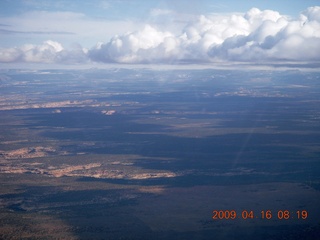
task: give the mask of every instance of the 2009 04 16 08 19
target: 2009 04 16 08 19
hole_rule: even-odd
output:
[[[212,219],[215,220],[219,220],[228,219],[232,220],[237,219],[244,219],[242,220],[251,219],[265,219],[269,220],[273,218],[276,218],[280,220],[296,219],[300,219],[304,220],[308,218],[308,211],[306,210],[299,210],[295,211],[283,210],[274,211],[268,210],[261,210],[260,212],[256,212],[252,210],[243,210],[240,212],[235,211],[237,210],[213,210],[212,213]]]

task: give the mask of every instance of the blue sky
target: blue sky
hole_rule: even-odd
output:
[[[203,62],[257,62],[284,61],[319,62],[320,60],[314,53],[318,50],[320,35],[320,13],[320,0],[293,1],[285,0],[281,1],[269,0],[234,1],[228,0],[219,1],[205,0],[190,1],[186,0],[96,0],[87,1],[69,0],[44,1],[29,0],[0,0],[0,64],[31,63],[49,63],[79,64],[99,62],[106,63],[166,63],[193,62],[201,64]],[[302,53],[291,53],[296,49]],[[303,57],[302,52],[309,55]]]
[[[319,0],[299,0],[295,1],[289,0],[253,0],[247,1],[223,0],[219,1],[205,0],[190,1],[186,0],[147,0],[93,0],[89,1],[69,0],[54,0],[2,0],[0,3],[1,8],[0,9],[1,16],[19,15],[20,14],[29,11],[67,11],[84,13],[86,15],[90,17],[100,17],[108,19],[138,18],[147,14],[151,9],[158,8],[173,9],[171,10],[200,14],[198,13],[204,14],[212,12],[244,12],[255,6],[260,9],[269,9],[281,12],[283,14],[291,15],[295,16],[308,7],[319,5]]]

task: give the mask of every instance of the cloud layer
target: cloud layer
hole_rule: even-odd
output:
[[[58,63],[73,63],[89,61],[109,63],[175,63],[228,62],[259,62],[282,61],[305,62],[320,62],[320,7],[310,7],[296,19],[292,19],[277,12],[269,10],[261,11],[255,7],[244,14],[235,14],[227,16],[218,15],[202,16],[186,25],[179,34],[168,31],[160,30],[155,26],[146,25],[140,30],[115,36],[108,42],[100,43],[88,50],[77,46],[72,49],[64,49],[60,43],[53,41],[47,41],[40,45],[25,45],[21,47],[0,49],[0,62],[35,62]],[[159,10],[154,14],[163,14],[164,10]],[[173,12],[164,12],[169,15]]]

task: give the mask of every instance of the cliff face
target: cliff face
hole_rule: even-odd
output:
[[[44,157],[53,154],[57,152],[57,150],[52,147],[47,147],[37,146],[35,147],[30,147],[22,148],[14,150],[8,151],[0,151],[0,156],[1,156],[5,159],[16,159],[33,158]]]
[[[14,150],[0,152],[0,173],[24,173],[41,174],[54,177],[70,176],[81,177],[106,178],[113,179],[138,179],[161,178],[177,177],[176,173],[168,171],[162,171],[143,169],[138,168],[133,166],[132,162],[110,161],[107,158],[104,163],[96,162],[88,163],[90,157],[88,154],[86,163],[80,164],[77,161],[76,156],[73,164],[67,163],[60,164],[56,163],[52,163],[48,164],[46,161],[46,157],[69,155],[67,152],[60,151],[52,147],[47,147],[38,146],[34,147],[27,147]]]

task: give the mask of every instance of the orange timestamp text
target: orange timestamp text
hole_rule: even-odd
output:
[[[212,213],[212,219],[215,220],[219,220],[228,219],[232,220],[237,219],[241,219],[245,220],[250,219],[264,219],[269,220],[273,218],[275,218],[281,220],[296,219],[300,219],[304,220],[308,218],[308,211],[306,210],[288,211],[290,210],[280,210],[276,211],[266,210],[257,211],[251,210],[243,210],[239,212],[240,211],[232,210],[213,210]]]

